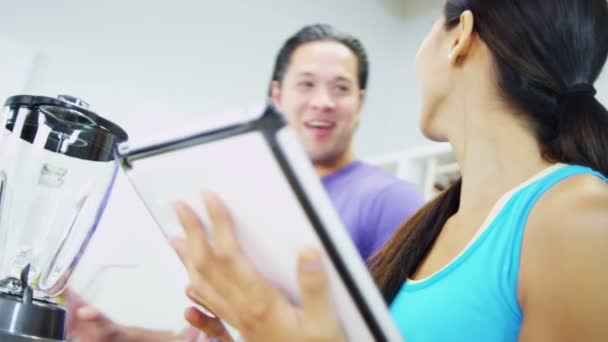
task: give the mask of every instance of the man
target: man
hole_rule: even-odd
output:
[[[303,28],[285,42],[277,57],[271,83],[270,96],[275,107],[284,114],[305,148],[333,202],[351,235],[362,257],[366,259],[385,242],[395,229],[423,204],[422,197],[414,184],[396,179],[382,170],[357,160],[353,151],[352,140],[360,119],[361,110],[364,102],[368,76],[368,59],[362,44],[353,36],[336,30],[328,25],[311,25]]]
[[[395,229],[423,204],[423,199],[415,185],[395,178],[381,169],[366,164],[356,159],[352,145],[353,137],[359,123],[361,110],[364,103],[368,74],[368,60],[364,48],[357,39],[328,25],[311,25],[303,28],[285,42],[276,59],[269,92],[271,102],[283,114],[304,147],[363,259],[367,258],[383,245]],[[79,309],[70,323],[70,332],[80,337],[81,341],[100,341],[104,338],[128,341],[164,341],[179,338],[167,333],[120,326],[83,302],[74,293],[69,293],[72,298],[72,305]],[[191,329],[180,336],[184,340],[195,339]]]

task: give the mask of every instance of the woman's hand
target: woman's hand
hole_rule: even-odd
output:
[[[316,251],[306,251],[301,254],[298,263],[298,271],[302,302],[301,307],[290,303],[288,298],[257,272],[251,261],[244,255],[235,236],[234,225],[229,212],[219,198],[214,193],[204,192],[203,197],[213,224],[211,237],[207,239],[201,219],[185,203],[179,202],[175,204],[175,208],[186,235],[186,239],[174,239],[173,245],[187,269],[191,284],[186,292],[190,298],[238,330],[245,341],[341,341],[345,340],[336,316],[330,302],[326,276],[320,256]],[[219,319],[190,307],[185,314],[186,319],[193,325],[204,331],[207,335],[225,341],[231,341],[230,337]]]

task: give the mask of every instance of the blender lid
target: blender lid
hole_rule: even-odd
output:
[[[106,131],[115,136],[118,143],[126,141],[128,137],[127,133],[117,125],[93,112],[88,109],[88,104],[80,99],[69,95],[60,95],[56,98],[42,96],[18,95],[7,99],[5,103],[5,107],[29,107],[27,108],[39,107],[50,114],[61,120],[69,121],[73,123],[88,126],[92,126]]]

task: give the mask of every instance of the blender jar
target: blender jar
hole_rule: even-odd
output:
[[[0,294],[5,298],[13,297],[25,303],[34,300],[53,304],[53,298],[63,290],[94,232],[107,202],[118,168],[114,155],[116,145],[127,140],[127,134],[120,127],[90,111],[86,103],[72,96],[60,96],[56,98],[37,96],[13,96],[6,101],[0,120]]]

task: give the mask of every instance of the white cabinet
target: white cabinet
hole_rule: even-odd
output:
[[[365,159],[366,161],[374,165],[382,167],[397,177],[403,179],[411,181],[419,185],[426,199],[428,200],[435,196],[438,192],[460,177],[460,170],[450,145],[446,143],[436,143],[426,146],[418,147]]]

